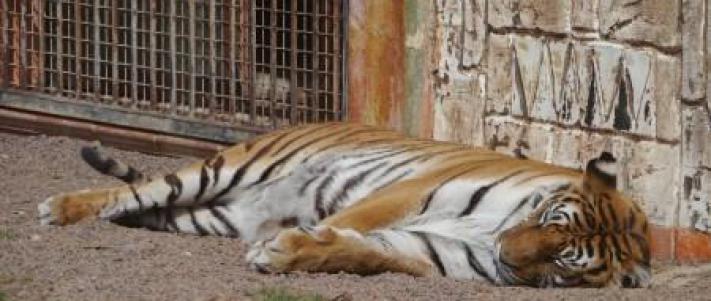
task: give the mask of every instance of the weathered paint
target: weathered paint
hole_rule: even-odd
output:
[[[349,32],[348,47],[348,120],[398,129],[402,128],[402,113],[405,101],[405,51],[404,0],[381,1],[377,0],[350,0],[348,27]]]
[[[405,14],[404,18],[406,35],[405,46],[406,70],[405,79],[405,91],[406,97],[402,114],[402,130],[412,136],[427,137],[432,137],[433,133],[434,115],[433,111],[434,91],[434,75],[429,71],[436,68],[436,60],[438,45],[433,25],[435,13],[434,1],[405,0]]]

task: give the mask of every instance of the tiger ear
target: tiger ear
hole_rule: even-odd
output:
[[[617,161],[611,153],[607,152],[603,152],[600,156],[589,161],[586,166],[584,178],[585,186],[589,188],[602,188],[615,189],[617,184]]]

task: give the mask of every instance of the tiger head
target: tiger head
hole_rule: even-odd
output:
[[[540,193],[535,197],[540,200],[528,218],[521,223],[501,233],[497,239],[496,249],[497,255],[496,265],[501,278],[508,284],[525,285],[541,287],[598,287],[616,285],[623,287],[647,287],[650,283],[650,234],[645,214],[633,201],[616,190],[616,163],[611,154],[605,152],[599,157],[588,162],[584,173],[579,181]]]

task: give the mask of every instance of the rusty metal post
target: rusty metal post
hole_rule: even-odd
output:
[[[195,83],[196,78],[195,73],[197,62],[195,43],[196,38],[195,35],[196,30],[195,11],[195,0],[188,0],[188,38],[190,58],[188,61],[188,70],[187,70],[189,81],[187,89],[189,97],[189,115],[194,116],[196,106]]]
[[[158,68],[157,64],[158,60],[156,48],[157,48],[156,35],[157,37],[157,16],[156,12],[157,8],[157,0],[149,1],[149,28],[148,32],[149,36],[149,59],[150,63],[149,80],[151,86],[149,94],[150,99],[149,100],[151,109],[158,109],[157,104],[158,93],[157,90],[157,76]]]
[[[312,45],[312,61],[313,59],[312,72],[313,88],[311,97],[313,101],[311,105],[312,114],[313,114],[311,122],[319,122],[319,113],[318,109],[320,101],[320,71],[319,73],[320,65],[319,55],[320,47],[320,39],[319,35],[320,29],[319,16],[320,6],[318,0],[314,2]]]
[[[248,46],[250,49],[251,55],[249,59],[250,65],[250,72],[251,76],[249,77],[250,91],[249,98],[251,102],[250,105],[250,120],[251,124],[255,124],[256,118],[256,107],[257,105],[255,96],[256,94],[255,88],[256,70],[256,56],[257,52],[256,41],[256,28],[255,24],[256,16],[256,9],[252,6],[254,5],[253,1],[246,0],[244,3],[248,10],[250,18],[248,22],[249,26],[249,38]],[[248,6],[245,4],[249,4]]]
[[[270,0],[270,23],[269,27],[270,41],[269,47],[270,55],[269,66],[271,83],[271,87],[269,95],[269,113],[272,128],[276,128],[277,126],[275,110],[276,98],[276,84],[277,80],[276,75],[277,45],[276,41],[277,37],[277,23],[276,0]]]
[[[333,0],[332,7],[331,7],[333,14],[332,18],[334,25],[333,36],[331,36],[332,42],[334,45],[334,49],[332,54],[333,74],[332,78],[333,88],[332,98],[333,104],[333,112],[335,119],[340,119],[341,108],[340,103],[341,100],[340,81],[341,66],[340,61],[340,35],[341,31],[340,27],[341,21],[341,10],[340,5],[341,0]]]
[[[138,0],[131,0],[130,8],[130,12],[131,22],[130,21],[131,40],[128,45],[131,45],[131,56],[130,60],[131,66],[131,85],[130,98],[132,98],[131,103],[133,107],[138,107],[140,102],[138,98],[138,28]]]
[[[169,33],[169,52],[171,64],[171,87],[170,96],[171,94],[170,103],[170,111],[173,115],[177,114],[177,84],[178,86],[177,79],[177,40],[176,42],[177,37],[176,33],[177,15],[176,9],[177,1],[170,1],[169,8],[169,17],[170,21],[169,28],[170,28]]]
[[[101,12],[100,3],[101,0],[94,0],[93,6],[94,16],[93,36],[94,40],[94,75],[95,77],[93,81],[94,91],[94,97],[97,101],[101,101],[101,64],[103,64],[101,57],[101,44],[100,40],[101,22],[100,16]]]
[[[58,73],[57,94],[62,95],[64,88],[64,67],[63,60],[64,54],[63,43],[64,39],[63,30],[63,18],[64,20],[63,11],[63,0],[58,0],[56,8],[57,10],[57,37],[56,35],[57,43],[57,69]]]
[[[81,36],[82,18],[81,13],[80,0],[74,0],[74,38],[75,56],[74,60],[75,74],[75,97],[78,98],[82,95],[81,90],[81,57],[82,41]]]
[[[298,44],[297,40],[298,36],[298,3],[294,1],[290,2],[291,7],[290,14],[291,12],[290,21],[290,86],[290,101],[291,105],[290,123],[292,125],[296,124],[298,115],[299,107],[297,94],[297,72]],[[300,98],[303,95],[298,95]]]
[[[214,0],[209,0],[207,4],[208,8],[208,39],[209,49],[208,53],[209,69],[208,73],[211,87],[210,86],[211,93],[207,93],[208,107],[209,108],[208,115],[212,115],[213,119],[218,112],[216,109],[217,105],[216,104],[217,87],[216,78],[216,61],[219,59],[216,57],[215,44],[217,43],[215,38],[216,36],[215,15],[214,10],[216,9]]]
[[[111,36],[112,62],[111,64],[112,68],[112,80],[111,78],[112,87],[111,92],[114,105],[119,103],[118,94],[119,96],[119,74],[118,70],[119,66],[118,43],[118,33],[119,29],[118,12],[118,0],[113,0],[111,3]]]
[[[44,16],[44,0],[34,0],[36,11],[36,24],[38,31],[38,63],[37,67],[38,69],[37,73],[38,79],[38,90],[41,91],[45,88],[45,73],[44,68],[45,64],[44,31],[44,26],[43,22]]]

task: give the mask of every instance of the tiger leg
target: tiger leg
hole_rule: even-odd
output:
[[[198,162],[177,172],[169,174],[164,177],[138,183],[133,183],[107,188],[82,190],[53,196],[47,199],[38,205],[39,216],[41,224],[54,224],[63,225],[75,223],[86,218],[98,218],[112,220],[125,216],[139,213],[152,208],[189,207],[209,202],[214,202],[226,196],[230,191],[229,178],[225,180],[220,180],[220,174],[229,172],[222,168],[225,164],[222,154],[203,162]],[[221,178],[227,178],[226,174]]]
[[[123,226],[147,228],[151,230],[158,231],[176,232],[199,235],[212,235],[238,238],[241,237],[242,232],[239,224],[234,221],[234,209],[227,206],[201,206],[199,207],[157,208],[153,208],[149,210],[136,214],[124,216],[111,221]]]
[[[434,265],[422,251],[407,252],[397,248],[387,248],[367,235],[371,231],[388,228],[397,222],[417,214],[421,209],[433,185],[429,181],[437,181],[437,175],[404,181],[390,186],[324,220],[316,227],[299,227],[283,230],[273,239],[256,243],[247,255],[247,259],[251,267],[261,271],[274,272],[285,272],[299,270],[318,272],[329,272],[344,271],[361,274],[381,273],[386,271],[401,272],[419,276],[432,274]]]
[[[428,259],[420,254],[412,252],[401,252],[401,250],[385,248],[370,238],[350,229],[340,229],[329,226],[319,225],[312,227],[299,227],[283,230],[273,239],[257,243],[247,254],[247,260],[252,268],[258,271],[273,273],[294,271],[325,272],[329,273],[344,272],[366,275],[390,272],[405,273],[416,276],[428,276],[437,272],[434,266]]]

